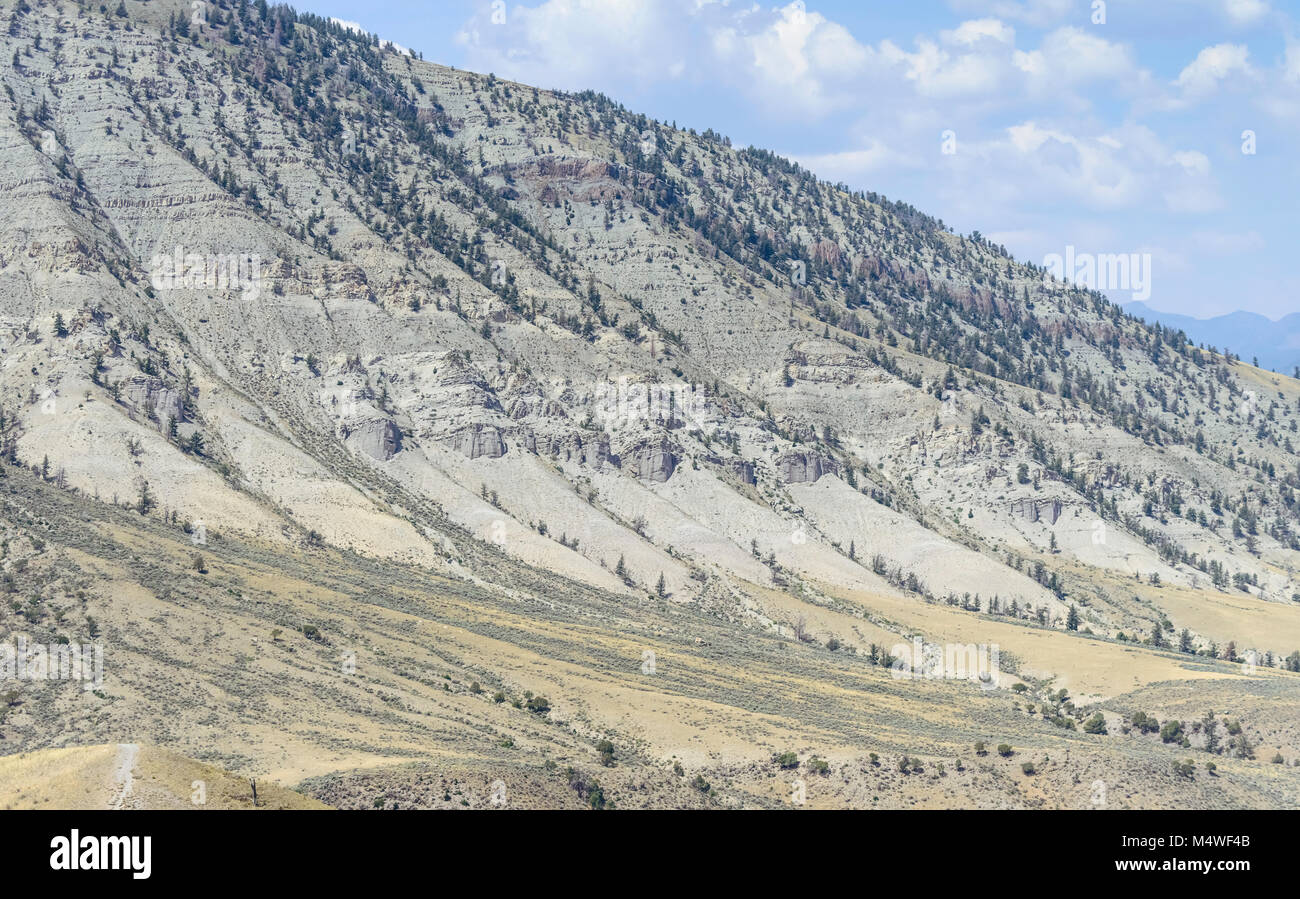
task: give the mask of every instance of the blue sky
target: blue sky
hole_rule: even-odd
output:
[[[1300,0],[1109,0],[1103,7],[1092,0],[806,0],[775,4],[702,0],[423,0],[311,0],[300,8],[358,24],[433,61],[549,87],[596,89],[655,119],[728,134],[737,145],[754,144],[794,158],[821,176],[911,203],[965,234],[977,229],[1024,259],[1042,264],[1049,254],[1134,254],[1150,257],[1148,306],[1202,317],[1244,308],[1277,318],[1300,308],[1296,208],[1300,197]],[[1109,292],[1119,302],[1136,298],[1128,291]]]

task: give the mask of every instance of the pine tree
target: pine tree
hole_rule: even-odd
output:
[[[1080,617],[1076,606],[1072,604],[1069,609],[1066,624],[1067,631],[1077,631],[1079,627]]]
[[[1219,753],[1220,743],[1218,733],[1218,723],[1215,718],[1214,711],[1208,711],[1202,722],[1205,739],[1204,750],[1208,753]]]
[[[140,494],[137,501],[136,508],[137,512],[142,515],[146,515],[153,508],[155,501],[151,492],[147,481],[143,481],[140,490]]]
[[[663,573],[661,571],[656,586],[656,593],[659,598],[666,598],[667,594],[666,581]]]
[[[56,337],[62,338],[68,336],[68,331],[64,320],[61,314],[56,312],[53,321],[53,330]]]

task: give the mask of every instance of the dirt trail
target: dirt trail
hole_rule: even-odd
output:
[[[138,756],[139,744],[119,744],[113,772],[113,798],[111,804],[112,810],[122,810],[132,793],[134,784],[133,771]]]

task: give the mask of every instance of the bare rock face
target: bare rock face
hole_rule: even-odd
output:
[[[610,458],[610,441],[608,435],[602,434],[597,437],[585,440],[575,435],[574,440],[575,445],[574,452],[577,459],[581,464],[591,467],[598,468]]]
[[[662,483],[668,481],[681,461],[680,449],[666,439],[660,438],[639,443],[623,455],[629,470],[639,479],[653,483]]]
[[[158,378],[137,376],[129,379],[122,387],[122,398],[130,406],[148,415],[152,414],[161,423],[165,424],[173,417],[179,424],[185,421],[183,397],[181,391],[167,386]]]
[[[1050,524],[1054,525],[1062,515],[1064,507],[1060,500],[1054,499],[1043,504],[1043,509],[1040,513],[1040,517],[1044,515],[1046,516]]]
[[[401,432],[393,422],[387,419],[370,419],[344,426],[343,435],[348,445],[380,461],[387,461],[401,451]]]
[[[587,435],[569,433],[552,435],[548,437],[534,438],[534,446],[547,455],[566,461],[575,461],[580,464],[597,469],[607,462],[617,466],[619,460],[611,454],[609,434]]]
[[[635,663],[614,669],[581,645],[641,633],[671,656],[716,640],[707,664],[719,683],[750,671],[757,690],[801,692],[781,705],[781,748],[850,746],[858,728],[840,732],[801,695],[842,698],[846,723],[872,711],[853,673],[819,653],[776,651],[806,613],[809,639],[854,642],[852,616],[830,615],[801,582],[897,631],[1006,642],[1006,650],[1080,695],[1113,696],[1114,707],[1161,707],[1174,668],[1141,646],[1079,641],[1064,623],[1072,602],[1097,636],[1144,632],[1157,610],[1193,627],[1196,649],[1235,642],[1285,659],[1300,643],[1286,616],[1300,603],[1300,525],[1293,508],[1300,380],[1271,375],[1159,332],[899,204],[817,182],[764,153],[734,151],[724,139],[653,122],[594,97],[538,91],[372,48],[278,7],[264,16],[229,15],[178,44],[163,28],[190,0],[126,3],[6,3],[0,42],[15,61],[0,114],[0,454],[50,473],[51,484],[12,471],[0,519],[18,585],[66,605],[48,569],[70,583],[105,567],[34,547],[35,531],[55,547],[98,517],[96,495],[115,531],[136,531],[112,508],[147,483],[160,503],[139,520],[175,512],[231,536],[215,580],[235,582],[284,544],[291,605],[239,601],[240,629],[311,620],[350,642],[389,641],[392,616],[369,616],[350,598],[384,579],[409,592],[441,590],[440,607],[519,622],[468,648],[473,676],[487,684],[540,680],[553,697],[645,690]],[[187,589],[165,626],[150,627],[155,564],[174,565],[171,540],[131,541],[141,560],[88,591],[87,610],[123,636],[115,669],[134,721],[189,720],[188,691],[156,691],[150,641],[197,633],[232,603],[215,588]],[[173,735],[186,744],[217,733],[219,751],[274,770],[334,766],[331,733],[246,745],[240,733],[273,731],[279,705],[310,697],[280,652],[265,654],[212,726]],[[497,718],[487,703],[443,703],[413,670],[448,670],[429,640],[366,662],[432,717],[384,721],[385,734],[402,745],[456,738],[456,757],[495,757]],[[628,782],[675,783],[656,774],[690,737],[598,701],[582,729],[658,747],[626,759]],[[770,729],[735,690],[710,691],[668,675],[655,692],[655,716],[691,715],[708,699],[727,734]],[[897,746],[968,741],[950,690],[909,691],[919,729],[898,728]],[[1233,798],[1261,802],[1300,793],[1300,767],[1259,774],[1237,767]],[[297,575],[302,530],[373,560],[362,568],[319,553],[321,591]],[[185,674],[205,689],[229,687],[225,657],[246,642],[233,626]],[[1146,755],[1114,738],[1089,747],[1094,775],[1121,781]],[[1048,536],[1033,522],[1055,522],[1064,601],[1025,570]],[[1245,676],[1199,679],[1222,708],[1240,685],[1261,710],[1286,673],[1265,671],[1257,693]],[[1237,573],[1265,603],[1195,615],[1186,604],[1239,594]],[[530,752],[572,754],[568,728],[530,728]],[[1002,715],[984,737],[1038,745],[1042,722],[1026,718],[1023,732]],[[202,259],[197,286],[176,285],[153,255]],[[222,97],[240,104],[236,132],[256,137],[255,155],[221,136]],[[742,805],[765,794],[765,771],[735,778],[714,766]],[[662,575],[671,600],[699,608],[676,616],[636,599]],[[82,728],[87,746],[136,738],[102,715]],[[1241,514],[1263,524],[1253,544],[1207,522]],[[1160,551],[1176,544],[1222,566],[1227,583]],[[370,703],[346,701],[337,725],[374,729]],[[19,749],[53,745],[52,728],[18,727]],[[27,708],[45,707],[64,687],[23,685]],[[730,252],[735,236],[752,228],[772,253]],[[1112,509],[1104,546],[1086,532],[1099,502]],[[326,118],[293,107],[302,89],[332,103]],[[878,792],[846,768],[845,802]],[[1067,403],[1047,376],[1067,371],[1079,387]],[[1191,780],[1168,803],[1215,797]],[[1278,745],[1300,729],[1300,715],[1280,715]],[[99,383],[86,383],[93,353],[108,349]],[[120,545],[77,538],[79,558]],[[383,765],[392,753],[356,751],[357,764]],[[1025,798],[981,789],[969,804]],[[522,652],[537,659],[536,677],[518,671]],[[709,747],[733,742],[720,730],[700,736]],[[79,492],[39,507],[59,484]],[[1167,793],[1159,781],[1125,804]],[[928,592],[951,609],[913,601]],[[1160,515],[1142,515],[1154,490]],[[175,419],[178,441],[158,440]]]
[[[731,472],[739,479],[741,483],[748,485],[753,485],[757,484],[754,464],[746,460],[732,460],[729,464]]]
[[[1022,498],[1011,503],[1010,511],[1013,515],[1030,522],[1037,522],[1041,520],[1046,520],[1048,524],[1053,525],[1058,521],[1063,511],[1063,504],[1059,499],[1045,500],[1037,500],[1030,498]]]
[[[446,439],[445,444],[472,459],[481,457],[498,458],[505,455],[507,447],[500,430],[493,425],[476,424],[462,429]]]
[[[517,421],[528,417],[537,413],[540,403],[528,398],[514,400],[509,406],[507,412],[510,418]]]
[[[813,483],[826,474],[840,474],[840,465],[836,460],[818,453],[802,452],[792,452],[784,455],[778,460],[778,469],[783,483]]]

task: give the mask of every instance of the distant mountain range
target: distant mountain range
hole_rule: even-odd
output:
[[[1193,342],[1227,350],[1248,362],[1257,358],[1261,367],[1289,374],[1300,364],[1300,313],[1292,313],[1277,322],[1257,313],[1241,311],[1207,319],[1156,311],[1139,301],[1124,305],[1125,312],[1150,322],[1158,322],[1168,327],[1182,329]]]

